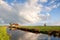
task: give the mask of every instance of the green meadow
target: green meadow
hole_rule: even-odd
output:
[[[60,26],[20,26],[20,28],[24,28],[31,29],[36,29],[40,31],[60,31]]]
[[[0,40],[9,40],[9,34],[8,36],[6,29],[7,31],[6,26],[0,26]]]

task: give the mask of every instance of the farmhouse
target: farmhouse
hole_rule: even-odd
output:
[[[16,30],[16,28],[20,27],[20,25],[16,23],[10,23],[10,27],[9,25],[11,31],[12,30]]]
[[[12,27],[19,27],[20,25],[16,23],[13,23],[9,25]]]

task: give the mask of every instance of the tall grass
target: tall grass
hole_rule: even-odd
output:
[[[6,27],[4,26],[0,26],[0,40],[9,40],[9,35],[7,34]]]

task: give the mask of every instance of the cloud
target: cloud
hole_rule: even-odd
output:
[[[40,14],[40,17],[42,21],[48,20],[50,16],[50,14],[48,13],[44,14]]]
[[[17,16],[17,14],[14,9],[15,8],[13,8],[5,2],[1,0],[0,1],[1,1],[0,8],[0,18],[2,18],[3,19],[5,23],[14,22],[15,21],[16,23],[16,19],[14,18],[19,18]],[[15,16],[16,16],[17,17],[15,17]]]
[[[42,10],[43,12],[43,7],[45,7],[41,4],[36,3],[39,1],[37,0],[27,0],[24,4],[16,3],[17,0],[13,1],[15,2],[10,3],[10,6],[7,2],[0,0],[1,1],[0,6],[0,15],[1,13],[0,18],[2,18],[2,21],[5,23],[11,23],[9,22],[15,23],[13,22],[24,24],[32,24],[48,19],[46,18],[50,16],[49,12],[48,14],[47,12],[46,15],[40,13]],[[51,9],[47,8],[45,9],[49,10]]]
[[[53,3],[57,0],[51,0],[51,1],[48,5],[54,4]]]
[[[57,0],[52,0],[48,2],[48,0],[46,1],[49,3],[45,4],[43,2],[42,6],[43,5],[42,11],[44,14],[49,13],[54,9],[58,8],[60,5],[59,1],[57,4]],[[40,2],[40,4],[41,4],[41,3]]]
[[[7,10],[9,10],[9,11],[13,8],[7,4],[8,3],[1,0],[0,1],[0,6],[1,6]]]
[[[4,24],[4,21],[1,17],[0,20],[0,24]]]
[[[39,21],[40,18],[38,14],[41,10],[42,8],[38,5],[36,1],[28,0],[30,1],[26,3],[20,13],[20,16],[24,16],[24,19],[25,17],[27,21],[28,20],[33,23]],[[36,2],[36,3],[35,4],[35,2]],[[30,5],[30,3],[31,3],[31,4]],[[23,15],[23,14],[24,14],[25,15]]]
[[[45,10],[49,12],[53,9],[50,7],[45,7]]]
[[[4,20],[5,23],[10,23],[10,22],[17,22],[22,24],[22,23],[35,23],[37,22],[40,21],[40,18],[38,14],[42,10],[42,6],[37,4],[37,0],[32,1],[32,0],[29,0],[25,4],[13,3],[14,5],[10,5],[7,2],[0,0],[2,2],[0,3],[0,13],[1,15],[0,15],[0,18],[2,18]],[[2,13],[2,14],[1,13]]]
[[[48,0],[40,0],[40,2],[44,2],[42,3],[47,2],[48,2]]]

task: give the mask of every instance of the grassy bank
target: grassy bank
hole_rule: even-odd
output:
[[[60,26],[45,26],[47,27],[43,26],[20,26],[20,28],[25,28],[32,29],[36,29],[40,31],[50,31],[55,30],[56,31],[60,31]]]
[[[9,37],[7,33],[6,28],[5,26],[0,26],[0,40],[9,40]]]

